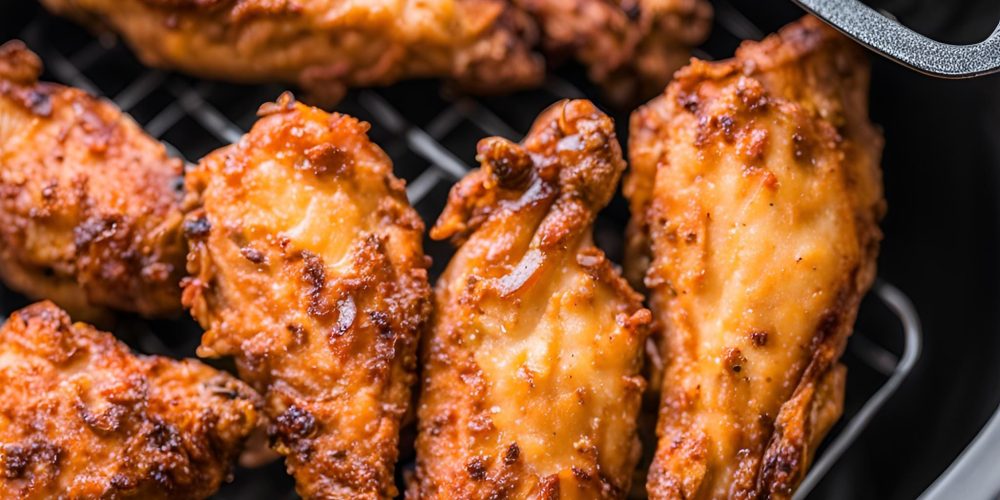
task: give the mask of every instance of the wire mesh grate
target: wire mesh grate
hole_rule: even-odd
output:
[[[167,146],[170,153],[192,163],[216,148],[236,141],[254,124],[258,104],[273,100],[285,89],[274,85],[244,86],[202,81],[144,66],[121,44],[112,38],[92,36],[69,22],[48,15],[39,9],[19,31],[4,34],[21,38],[46,61],[46,77],[109,98]],[[386,88],[353,91],[334,109],[371,123],[370,137],[392,157],[396,175],[407,181],[407,196],[429,227],[442,210],[451,184],[466,174],[474,165],[476,142],[492,134],[515,140],[522,138],[537,114],[558,99],[590,97],[595,93],[575,74],[550,75],[542,89],[509,96],[474,99],[453,93],[430,81],[409,82]],[[908,373],[920,349],[920,331],[915,313],[904,295],[887,283],[876,283],[875,292],[863,304],[856,332],[843,359],[851,369],[844,417],[831,433],[796,498],[801,498],[814,488]],[[193,356],[201,333],[194,321],[150,321],[124,316],[114,332],[137,350],[180,357]],[[296,498],[291,481],[277,462],[263,470],[236,470],[235,480],[223,488],[215,498]],[[764,32],[727,1],[718,0],[712,39],[694,54],[707,59],[727,57],[736,40],[762,37]],[[622,234],[628,215],[625,202],[618,196],[596,221],[595,240],[615,262],[622,262]],[[449,244],[425,240],[425,248],[435,261],[430,275],[435,279],[451,256]],[[5,290],[2,305],[5,314],[26,302]],[[622,138],[626,137],[627,114],[613,112]],[[412,459],[412,449],[401,450],[401,464]]]

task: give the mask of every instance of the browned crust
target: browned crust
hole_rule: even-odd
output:
[[[837,289],[828,291],[836,298],[817,320],[817,327],[802,363],[788,369],[801,370],[780,411],[755,430],[743,430],[752,442],[732,477],[719,477],[706,458],[712,445],[692,422],[693,395],[673,392],[670,378],[664,381],[659,431],[660,444],[646,485],[651,498],[712,498],[711,484],[729,480],[729,495],[739,498],[790,498],[807,471],[816,447],[842,410],[844,370],[837,363],[852,328],[860,301],[875,277],[875,264],[881,233],[877,225],[885,209],[878,172],[861,170],[877,164],[882,148],[881,136],[867,118],[868,71],[862,50],[815,18],[806,17],[760,42],[744,42],[733,59],[719,62],[694,61],[679,72],[664,94],[632,114],[630,147],[632,167],[624,187],[634,215],[628,230],[626,274],[633,283],[649,286],[656,322],[654,328],[663,343],[682,349],[697,339],[674,338],[670,325],[686,331],[684,312],[671,309],[672,289],[668,276],[653,260],[684,266],[679,254],[661,255],[651,251],[655,246],[656,231],[650,236],[651,224],[662,224],[672,215],[657,208],[653,187],[657,174],[667,168],[665,145],[683,124],[699,124],[694,139],[708,145],[724,141],[743,145],[743,127],[765,108],[801,125],[802,157],[814,154],[834,159],[843,171],[847,201],[853,212],[854,238],[861,252]],[[718,96],[731,93],[741,97],[723,119],[707,111]],[[748,165],[754,162],[752,142],[747,142]],[[704,236],[694,232],[691,240],[703,245]],[[668,365],[673,354],[664,350]],[[750,169],[748,175],[763,171]]]
[[[94,308],[106,307],[155,316],[175,314],[180,310],[179,281],[184,269],[185,245],[180,233],[181,222],[179,181],[182,173],[182,161],[167,157],[166,149],[111,104],[75,89],[37,81],[42,63],[21,42],[15,41],[0,46],[0,167],[0,274],[10,287],[34,298],[49,297],[79,315],[92,315]]]
[[[154,356],[135,356],[112,336],[81,323],[72,324],[67,314],[49,302],[41,302],[15,312],[0,330],[0,495],[6,498],[207,498],[230,476],[232,464],[256,423],[260,397],[233,377],[192,360],[176,361]]]
[[[703,0],[514,0],[515,4],[533,16],[541,28],[544,50],[552,57],[571,57],[586,65],[590,79],[602,86],[610,100],[620,105],[632,105],[657,93],[668,83],[673,72],[688,62],[691,49],[706,40],[711,26],[712,6]]]
[[[626,494],[639,453],[635,419],[645,383],[639,373],[649,313],[610,261],[588,241],[595,214],[609,201],[624,165],[611,120],[587,101],[562,101],[541,114],[521,145],[495,136],[480,141],[477,155],[483,166],[453,186],[447,206],[430,234],[436,239],[450,238],[461,247],[438,284],[435,296],[437,312],[423,344],[424,381],[420,406],[416,477],[409,487],[408,498],[559,498],[562,489],[585,498],[621,498]],[[485,331],[469,337],[472,326],[483,314],[500,323],[505,320],[482,310],[494,296],[511,307],[504,316],[531,315],[532,301],[549,299],[537,295],[568,266],[582,265],[597,283],[612,290],[614,315],[632,346],[630,367],[619,375],[628,381],[616,403],[620,415],[594,419],[595,428],[606,429],[611,419],[624,419],[624,433],[614,438],[616,450],[580,445],[572,467],[555,474],[542,474],[522,448],[515,432],[499,447],[493,442],[500,438],[488,400],[493,380],[476,361],[473,343],[482,336],[503,336],[514,332]],[[512,271],[525,253],[540,252],[542,264],[525,274]],[[564,416],[553,413],[550,425],[557,427]],[[456,295],[454,283],[465,283]],[[536,405],[539,401],[521,401],[521,405]],[[601,464],[617,464],[612,468],[602,468]],[[620,453],[609,460],[606,453]]]
[[[204,77],[241,82],[285,82],[299,85],[314,101],[332,105],[351,87],[391,84],[402,79],[436,77],[451,80],[468,89],[485,93],[505,92],[538,85],[544,77],[544,61],[533,48],[537,41],[537,29],[531,20],[504,0],[457,0],[452,4],[403,2],[401,10],[390,4],[372,4],[359,0],[344,2],[329,0],[307,3],[284,0],[45,0],[46,6],[55,12],[99,24],[122,35],[144,62],[152,66],[177,69]]]
[[[416,362],[416,343],[430,309],[425,258],[421,243],[423,224],[406,199],[403,183],[392,175],[390,159],[367,138],[368,125],[346,115],[330,114],[299,104],[286,93],[277,103],[261,106],[261,118],[239,143],[212,153],[186,176],[189,195],[186,228],[192,245],[183,302],[207,330],[198,353],[213,356],[234,355],[242,377],[265,394],[273,447],[285,456],[288,470],[296,479],[297,491],[306,498],[378,498],[396,495],[393,476],[401,420],[408,406]],[[301,236],[324,238],[329,230],[351,245],[345,258],[302,247],[289,234],[294,228],[275,226],[269,218],[288,208],[279,204],[306,201],[278,198],[271,207],[251,203],[297,185],[311,185],[310,197],[351,196],[344,204],[356,203],[362,212],[356,226],[322,227],[324,234]],[[267,168],[283,170],[280,180],[270,183],[264,173]]]
[[[580,227],[588,227],[598,210],[608,203],[613,193],[605,183],[615,184],[624,166],[612,121],[587,100],[565,100],[551,106],[538,117],[521,145],[500,137],[490,137],[480,141],[476,153],[482,167],[464,178],[451,189],[447,206],[430,233],[433,239],[449,239],[459,245],[497,210],[507,211],[555,205],[554,211],[578,213],[582,218],[573,220],[554,216],[549,219],[562,225],[546,225],[540,229],[553,231],[541,237],[542,242],[562,242],[569,234],[576,235]],[[579,140],[579,145],[559,144],[562,139]],[[548,161],[537,161],[534,156],[547,157]],[[560,205],[582,205],[578,208],[568,208]]]
[[[713,13],[707,0],[463,0],[402,3],[398,11],[388,11],[396,6],[353,1],[316,0],[306,3],[287,0],[44,0],[49,9],[120,33],[147,64],[186,71],[200,76],[240,82],[279,81],[298,84],[314,98],[332,104],[350,87],[390,84],[406,78],[438,77],[456,81],[463,89],[479,93],[497,93],[538,86],[544,77],[543,53],[554,60],[574,59],[585,65],[592,80],[602,86],[612,100],[624,106],[646,98],[665,86],[673,72],[687,61],[691,49],[707,37]]]

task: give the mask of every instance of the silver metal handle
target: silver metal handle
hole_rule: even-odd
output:
[[[955,45],[938,42],[915,32],[856,0],[793,0],[798,4],[852,38],[883,56],[923,73],[934,76],[948,78],[970,78],[1000,71],[1000,24],[985,41],[968,45]]]
[[[1000,494],[1000,475],[997,470],[1000,465],[1000,408],[997,411],[975,439],[941,477],[921,495],[920,500],[980,499],[984,500],[998,498]]]

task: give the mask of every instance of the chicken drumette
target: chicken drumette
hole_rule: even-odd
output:
[[[94,308],[109,307],[154,316],[180,312],[180,280],[183,273],[186,248],[180,231],[183,217],[180,209],[182,161],[168,157],[163,145],[145,134],[137,124],[111,104],[77,89],[37,81],[41,68],[40,59],[17,40],[0,46],[0,276],[12,288],[34,298],[49,298],[82,317],[94,314]]]
[[[277,102],[262,106],[260,121],[237,143],[208,155],[185,179],[189,194],[185,229],[191,248],[183,301],[206,330],[198,354],[205,356],[234,356],[241,376],[265,396],[272,441],[296,479],[298,492],[308,498],[377,498],[395,495],[393,476],[400,422],[408,406],[414,374],[416,341],[430,309],[426,269],[429,263],[422,250],[422,221],[408,204],[402,183],[392,176],[390,158],[367,138],[368,125],[351,117],[306,107],[285,94]]]
[[[497,137],[481,140],[478,150],[482,167],[453,186],[447,207],[431,233],[435,239],[451,238],[460,248],[437,285],[435,317],[424,342],[422,393],[418,409],[417,473],[409,492],[412,498],[556,498],[620,498],[626,494],[638,456],[636,418],[645,382],[639,374],[649,313],[610,261],[592,244],[592,225],[597,212],[609,202],[625,166],[611,120],[586,100],[559,102],[540,116],[522,145]]]
[[[630,277],[644,276],[665,366],[658,429],[659,444],[647,483],[650,498],[788,498],[804,476],[818,443],[842,412],[845,368],[837,362],[853,326],[859,303],[874,279],[880,233],[878,222],[884,210],[879,163],[883,138],[867,117],[868,66],[862,49],[816,19],[807,17],[760,42],[745,42],[731,61],[695,62],[679,72],[664,94],[632,114],[630,150],[632,169],[625,186],[633,211],[627,263]]]
[[[176,361],[156,356],[136,356],[111,335],[82,323],[71,323],[68,315],[50,302],[39,302],[14,313],[0,329],[0,495],[4,498],[204,498],[214,493],[231,472],[232,464],[257,422],[257,409],[261,403],[259,396],[237,379],[193,360]]]

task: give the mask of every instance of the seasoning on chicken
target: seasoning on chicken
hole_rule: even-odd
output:
[[[662,90],[676,70],[689,62],[692,48],[705,41],[711,28],[712,6],[705,0],[513,0],[536,19],[541,30],[543,50],[553,58],[571,56],[586,67],[590,79],[602,87],[607,98],[618,105],[627,106],[649,98]]]
[[[874,279],[880,232],[878,223],[885,209],[879,165],[883,138],[867,117],[868,65],[862,49],[816,19],[808,16],[760,42],[745,42],[730,61],[696,62],[681,70],[664,94],[632,114],[630,151],[632,168],[625,185],[633,212],[627,261],[631,277],[644,276],[665,366],[658,429],[659,444],[647,483],[650,498],[789,498],[806,473],[818,444],[842,412],[845,369],[838,361],[853,326],[860,301]]]
[[[285,82],[298,84],[317,102],[336,102],[349,87],[387,85],[403,79],[435,77],[451,80],[466,90],[481,93],[503,92],[540,85],[544,76],[544,54],[556,61],[572,57],[586,66],[592,79],[619,103],[646,97],[664,87],[673,71],[687,62],[692,48],[707,38],[712,10],[707,0],[440,0],[404,2],[314,0],[306,2],[262,0],[42,0],[51,10],[120,33],[144,62],[153,66],[177,69],[200,76],[236,82]]]
[[[185,179],[189,195],[185,228],[191,248],[183,301],[206,330],[199,353],[204,356],[234,356],[242,378],[264,394],[272,441],[296,480],[298,493],[307,498],[376,498],[396,495],[393,479],[400,423],[409,403],[416,362],[416,343],[431,309],[426,269],[430,262],[422,250],[423,223],[408,203],[402,182],[392,176],[390,158],[367,138],[368,125],[351,117],[306,107],[285,93],[277,102],[262,106],[260,121],[237,143],[209,154]]]
[[[236,378],[193,360],[177,361],[157,356],[137,356],[112,336],[83,323],[71,323],[69,316],[49,301],[34,304],[12,314],[0,330],[0,497],[31,499],[66,498],[207,498],[228,478],[245,440],[257,423],[260,397]]]
[[[416,2],[394,2],[363,0],[314,0],[308,1],[270,0],[43,0],[51,11],[104,27],[122,35],[143,61],[152,66],[176,69],[204,77],[237,82],[285,82],[298,84],[316,100],[331,103],[339,99],[348,87],[386,85],[402,79],[436,77],[453,80],[466,89],[490,92],[513,90],[539,84],[544,76],[544,60],[533,50],[538,34],[533,21],[506,0],[435,0]]]
[[[41,68],[40,59],[17,40],[0,46],[0,277],[11,288],[34,298],[51,299],[77,316],[93,318],[96,310],[107,307],[158,317],[181,311],[179,282],[184,271],[186,249],[181,232],[183,215],[180,209],[182,161],[168,157],[163,145],[145,134],[135,122],[110,103],[77,89],[37,81]]]
[[[418,409],[417,470],[409,495],[414,498],[624,498],[639,456],[636,420],[645,383],[640,374],[649,313],[613,265],[592,242],[592,226],[597,212],[611,200],[625,165],[612,121],[587,100],[561,101],[541,115],[521,145],[496,137],[482,140],[477,148],[482,166],[453,187],[447,206],[430,235],[436,239],[450,238],[460,247],[436,286],[435,317],[424,344],[422,393]]]

